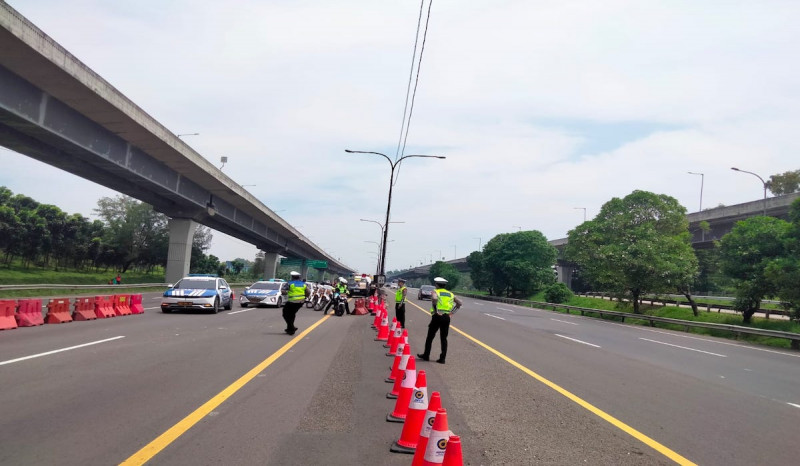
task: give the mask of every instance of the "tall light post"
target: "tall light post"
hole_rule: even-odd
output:
[[[703,188],[704,186],[704,174],[702,173],[698,173],[689,171],[688,174],[697,175],[701,176],[700,200],[699,204],[699,208],[698,212],[702,211]]]
[[[762,215],[766,217],[767,194],[767,189],[768,185],[763,178],[755,173],[739,169],[733,166],[731,169],[738,172],[747,173],[757,177],[762,183],[763,187],[764,194],[763,201],[763,208]]]
[[[583,212],[583,221],[586,222],[586,208],[584,207],[575,207],[572,209],[578,210],[582,210]]]
[[[359,219],[363,222],[368,222],[377,224],[381,230],[381,245],[380,247],[382,251],[383,246],[382,246],[384,238],[384,233],[385,225],[379,222],[379,221],[367,219]],[[381,274],[380,273],[382,261],[380,259],[377,268],[378,269],[377,273]],[[403,221],[391,221],[390,223],[406,223]]]
[[[453,259],[455,260],[457,256],[457,245],[453,245],[454,250],[454,254]]]
[[[513,228],[517,228],[519,233],[520,232],[521,232],[522,227],[520,226],[513,226]]]
[[[475,237],[472,239],[478,239],[479,243],[478,251],[482,250],[481,249],[482,243],[482,238],[480,237]]]
[[[393,162],[390,157],[382,153],[367,151],[355,151],[346,149],[345,152],[350,153],[356,153],[380,155],[386,159],[389,163],[391,168],[387,206],[386,218],[383,230],[383,234],[382,249],[380,265],[380,275],[385,275],[385,270],[386,242],[388,235],[388,230],[390,215],[392,193],[392,189],[394,184],[394,171],[397,165],[404,160],[410,158],[432,158],[443,159],[447,158],[443,156],[421,155],[408,155],[400,158]]]

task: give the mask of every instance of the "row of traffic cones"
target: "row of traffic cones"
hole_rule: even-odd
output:
[[[434,392],[428,398],[426,374],[424,370],[417,372],[415,358],[412,354],[408,340],[408,332],[393,317],[391,326],[388,321],[388,313],[383,302],[370,302],[370,310],[376,312],[372,326],[377,332],[376,341],[387,342],[383,346],[390,349],[385,356],[394,356],[394,361],[390,368],[390,373],[385,382],[393,384],[391,391],[385,397],[396,400],[394,408],[387,416],[387,422],[404,423],[399,439],[391,444],[390,452],[413,454],[412,466],[446,465],[453,466],[463,466],[463,461],[460,437],[454,434],[449,430],[446,411],[442,406],[440,392]]]

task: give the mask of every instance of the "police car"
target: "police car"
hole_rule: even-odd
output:
[[[278,279],[272,279],[270,280],[264,280],[253,283],[251,286],[244,289],[240,296],[239,300],[241,308],[245,308],[251,305],[255,306],[264,305],[283,307],[286,298],[281,294],[281,287],[285,281]]]
[[[215,275],[191,274],[182,279],[165,291],[161,304],[162,313],[169,313],[175,310],[204,310],[216,314],[222,306],[226,311],[231,309],[234,297],[233,292],[225,280]]]

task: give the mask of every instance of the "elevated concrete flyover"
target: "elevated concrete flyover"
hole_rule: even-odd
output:
[[[172,283],[188,272],[192,237],[198,223],[250,243],[266,252],[266,276],[273,276],[279,255],[306,260],[325,260],[331,273],[344,275],[354,270],[336,260],[213,165],[106,81],[4,2],[0,2],[0,144],[8,148],[145,202],[170,217],[170,244],[166,279]]]

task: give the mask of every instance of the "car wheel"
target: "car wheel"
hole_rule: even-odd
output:
[[[168,314],[171,313],[171,310],[167,308],[162,308],[162,313]]]
[[[218,313],[220,309],[219,310],[220,304],[218,296],[214,301],[213,308],[212,307],[211,312],[212,314],[216,314]]]
[[[241,302],[240,300],[240,307],[242,308],[246,308],[248,307],[248,303],[246,302]]]
[[[225,310],[232,310],[233,300],[232,297],[224,307]]]

